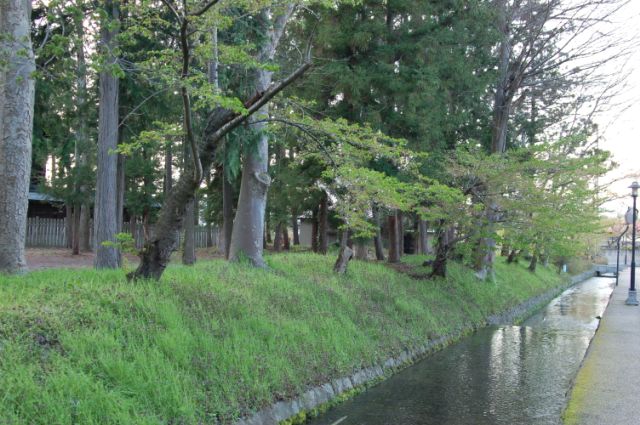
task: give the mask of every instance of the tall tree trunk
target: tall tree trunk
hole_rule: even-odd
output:
[[[154,236],[146,242],[140,254],[140,263],[137,269],[128,275],[129,279],[134,280],[144,278],[159,280],[170,260],[171,255],[176,249],[178,245],[178,236],[183,224],[186,203],[193,198],[200,183],[191,176],[182,176],[165,201],[160,211],[155,228]],[[220,142],[228,133],[242,124],[257,111],[285,88],[294,82],[312,65],[307,61],[286,77],[263,92],[256,93],[245,103],[246,113],[242,114],[222,108],[216,108],[209,116],[204,133],[204,140],[200,149],[200,156],[203,175],[209,172]]]
[[[420,254],[431,254],[429,247],[428,238],[428,233],[427,222],[422,219],[418,219],[418,233],[420,249]]]
[[[54,178],[58,177],[57,174],[57,172],[58,168],[56,163],[56,159],[55,155],[50,155],[51,161],[51,174],[52,178]],[[1,72],[0,74],[1,76]]]
[[[299,232],[298,219],[296,212],[292,209],[292,218],[291,222],[292,222],[293,244],[295,246],[299,246],[300,244]]]
[[[149,207],[144,207],[141,219],[142,232],[142,236],[145,243],[150,239],[151,235],[150,236],[149,217],[150,214]]]
[[[281,252],[282,250],[282,246],[283,242],[282,237],[282,225],[279,221],[276,225],[275,230],[275,234],[273,246],[275,252]]]
[[[264,238],[265,244],[272,244],[273,242],[273,240],[271,236],[270,222],[269,222],[268,218],[266,218],[264,227],[265,229],[265,234]]]
[[[164,177],[163,180],[163,193],[165,198],[171,190],[173,185],[173,158],[172,145],[170,142],[165,145]]]
[[[229,258],[230,248],[233,226],[234,215],[233,206],[233,187],[229,181],[226,170],[223,170],[223,179],[222,183],[223,187],[223,245],[226,260]]]
[[[432,264],[432,270],[430,276],[433,277],[446,277],[447,264],[449,252],[451,248],[449,230],[441,223],[437,231],[437,237],[435,251],[435,258]]]
[[[328,252],[328,225],[329,227],[328,218],[328,196],[324,192],[320,202],[319,208],[318,221],[319,230],[318,239],[318,252],[324,255]]]
[[[349,233],[349,229],[344,229],[341,236],[340,245],[340,250],[336,262],[334,266],[334,272],[340,274],[344,274],[346,273],[349,261],[353,258],[353,251],[348,245]]]
[[[68,250],[72,248],[73,240],[73,208],[69,203],[65,203],[65,217],[64,221],[65,229],[65,246]]]
[[[380,209],[374,205],[372,209],[374,217],[374,221],[376,225],[376,233],[374,237],[374,243],[376,259],[379,261],[384,261],[385,259],[383,247],[382,234],[381,230]]]
[[[357,239],[355,243],[355,258],[358,260],[364,261],[368,260],[368,250],[367,241],[364,239]]]
[[[264,267],[265,265],[262,255],[263,251],[263,238],[265,226],[265,214],[268,188],[271,180],[268,171],[268,136],[264,133],[266,124],[262,123],[255,123],[256,119],[251,118],[254,130],[261,133],[258,138],[256,147],[246,147],[244,154],[242,174],[238,204],[234,221],[230,247],[229,261],[236,261],[242,256],[246,257],[255,267]],[[268,108],[266,107],[258,113],[263,116],[268,114]],[[262,85],[262,89],[267,87]]]
[[[527,134],[529,143],[532,147],[536,142],[537,124],[536,126],[537,116],[536,96],[532,91],[530,102],[530,120],[528,129]]]
[[[401,257],[405,252],[405,241],[404,216],[403,211],[397,210],[396,215],[397,213],[398,239],[398,255]]]
[[[219,89],[219,59],[218,36],[218,31],[217,26],[214,26],[211,31],[212,39],[212,58],[208,65],[208,79],[211,84],[213,84],[215,89]]]
[[[146,241],[140,255],[140,263],[137,269],[129,275],[129,279],[148,278],[159,280],[169,262],[171,255],[177,248],[179,239],[179,233],[183,227],[186,211],[186,206],[193,197],[197,188],[197,184],[191,176],[183,176],[174,187],[169,197],[166,199],[155,226],[154,236]]]
[[[126,158],[124,154],[118,153],[117,157],[116,182],[116,231],[118,234],[124,232],[124,211],[125,205],[126,177],[125,172]],[[128,3],[132,0],[121,0],[124,6],[122,15],[119,15],[120,21],[125,23],[129,21],[129,10]],[[123,252],[118,249],[118,266],[122,267],[124,263],[123,260]],[[118,131],[118,145],[122,145],[124,142],[124,131]],[[119,92],[124,93],[123,87],[119,85]],[[119,130],[122,123],[119,123]]]
[[[482,236],[478,242],[475,252],[476,264],[475,263],[476,276],[481,280],[494,279],[494,267],[496,252],[496,242],[494,236]],[[489,199],[489,203],[485,207],[484,215],[486,220],[481,225],[484,229],[483,231],[490,235],[494,232],[496,220],[496,216],[498,207],[494,200]]]
[[[388,260],[389,263],[396,263],[400,262],[399,245],[399,240],[397,219],[397,215],[395,214],[387,216],[388,224],[389,241]]]
[[[72,246],[72,252],[77,255],[81,251],[89,251],[90,218],[89,204],[86,198],[87,189],[85,179],[87,163],[87,152],[89,148],[87,102],[87,69],[85,56],[83,14],[76,14],[74,18],[77,33],[76,44],[77,69],[76,74],[76,94],[75,99],[77,114],[76,139],[75,143],[76,175],[75,190],[79,194],[81,204],[74,207],[74,242]],[[79,217],[75,217],[77,207]]]
[[[265,132],[266,123],[260,122],[259,118],[249,117],[252,127],[259,135],[256,146],[251,149],[245,149],[243,161],[243,168],[238,205],[234,221],[229,260],[236,260],[241,256],[246,256],[255,267],[264,267],[263,252],[263,244],[264,222],[268,187],[271,180],[268,173],[268,137]],[[259,20],[264,26],[265,41],[260,49],[259,58],[263,62],[272,61],[288,20],[293,12],[294,5],[287,5],[281,15],[272,16],[272,11],[268,9],[263,10],[260,15]],[[254,89],[260,93],[266,91],[272,81],[273,72],[265,69],[256,70]],[[269,107],[265,104],[258,113],[258,116],[269,116]]]
[[[117,268],[119,264],[119,254],[115,246],[104,246],[103,242],[110,242],[115,243],[115,235],[117,231],[116,191],[117,181],[117,156],[114,152],[117,147],[119,127],[118,111],[119,81],[109,68],[105,66],[100,73],[100,83],[99,124],[97,166],[96,195],[94,211],[94,218],[96,249],[95,268]],[[119,20],[118,1],[106,0],[105,5],[106,18],[102,24],[101,33],[101,44],[106,55],[106,65],[115,64],[118,59],[111,54],[116,49],[117,30],[118,26],[113,24]]]
[[[184,232],[182,258],[182,264],[187,265],[192,265],[196,262],[195,239],[195,221],[197,196],[194,196],[187,204],[185,210]],[[189,147],[186,142],[184,145],[184,155],[183,174],[188,175],[190,171],[186,164],[192,163]]]
[[[420,228],[419,221],[420,221],[418,216],[417,213],[414,217],[413,241],[412,242],[413,254],[421,254],[422,252],[421,242],[420,237]]]
[[[137,218],[136,216],[132,214],[129,219],[129,232],[131,235],[134,241],[134,246],[138,247],[137,230]]]
[[[511,60],[512,48],[510,38],[510,27],[507,21],[507,0],[499,0],[497,4],[498,18],[498,30],[501,36],[498,54],[498,79],[494,99],[492,129],[492,138],[491,153],[501,155],[506,151],[507,132],[514,92],[513,87],[518,87],[514,80],[515,76],[510,74],[509,65]],[[496,243],[492,236],[481,237],[475,252],[476,262],[475,268],[477,277],[482,280],[494,278],[495,247]],[[487,196],[485,207],[485,233],[491,234],[494,230],[498,205],[493,196]]]
[[[380,229],[378,227],[377,231],[377,235],[374,238],[374,244],[375,250],[376,260],[380,261],[384,261],[385,259],[382,241],[382,238]]]
[[[318,246],[319,248],[318,239],[319,227],[318,220],[318,216],[319,208],[315,207],[312,211],[312,221],[311,226],[312,224],[311,235],[311,247],[313,252],[316,253],[318,252]]]
[[[205,224],[206,234],[206,248],[210,248],[213,247],[213,238],[212,231],[213,231],[211,222],[207,221]]]
[[[227,177],[227,170],[224,164],[221,168],[222,172],[222,192],[223,216],[222,233],[223,239],[221,244],[225,258],[229,259],[229,251],[231,240],[233,221],[233,189]],[[219,60],[218,37],[218,30],[215,25],[212,29],[212,58],[208,65],[208,79],[216,91],[219,89]],[[207,220],[207,247],[212,246],[211,223]],[[226,142],[224,156],[226,157]],[[220,240],[218,244],[220,247]]]
[[[126,182],[125,169],[126,159],[124,155],[118,153],[117,162],[117,175],[116,198],[117,222],[117,232],[119,233],[123,232],[124,216],[124,206],[126,186]]]
[[[91,251],[91,232],[90,228],[91,222],[91,215],[90,206],[86,203],[82,203],[80,210],[80,226],[79,230],[80,242],[80,250],[86,252]]]
[[[81,208],[80,204],[76,204],[73,208],[73,221],[72,219],[73,226],[72,235],[73,233],[72,244],[72,255],[79,255],[80,251],[80,236],[81,214]]]
[[[511,86],[513,83],[509,70],[509,66],[511,59],[512,50],[510,36],[510,27],[507,21],[507,0],[500,0],[497,2],[498,30],[501,36],[498,53],[498,80],[494,97],[492,129],[492,144],[491,149],[492,153],[503,153],[506,149],[506,144],[508,123],[511,111],[511,105],[513,96]]]
[[[185,211],[184,236],[182,258],[182,264],[187,265],[192,265],[196,263],[195,242],[195,198],[188,202]]]
[[[31,170],[32,139],[34,96],[34,80],[32,74],[36,70],[30,36],[30,2],[25,0],[2,0],[0,4],[0,50],[0,56],[6,61],[6,65],[0,65],[0,180],[3,185],[0,195],[0,272],[9,273],[22,273],[26,271],[25,245],[29,186]]]
[[[528,270],[535,273],[537,265],[538,261],[538,254],[536,250],[532,256],[530,263],[528,267]]]
[[[290,250],[290,240],[287,227],[286,222],[282,222],[282,229],[283,246],[284,250]]]
[[[291,218],[292,232],[293,238],[292,236],[294,246],[299,246],[300,244],[299,228],[298,223],[298,212],[295,207],[291,207]],[[295,160],[295,150],[292,146],[289,150],[289,158],[291,162]]]
[[[507,259],[507,263],[509,264],[513,263],[517,260],[517,256],[518,252],[516,249],[512,249],[509,254]]]

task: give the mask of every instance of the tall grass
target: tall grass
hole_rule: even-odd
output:
[[[294,396],[309,386],[355,371],[435,337],[455,331],[470,323],[480,324],[485,317],[559,284],[560,277],[543,267],[534,275],[519,266],[498,265],[496,283],[479,283],[468,270],[453,264],[447,280],[419,281],[379,264],[352,262],[347,276],[332,274],[332,258],[306,253],[268,256],[269,270],[255,270],[243,265],[214,261],[202,262],[193,267],[170,266],[161,282],[126,283],[123,271],[53,270],[34,272],[25,277],[0,277],[0,424],[191,424],[230,420],[278,400]]]

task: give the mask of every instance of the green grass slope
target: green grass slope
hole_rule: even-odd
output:
[[[268,256],[269,271],[218,261],[202,262],[193,267],[171,266],[160,283],[126,283],[123,271],[53,270],[34,272],[24,277],[0,277],[0,424],[185,424],[229,422],[240,415],[298,394],[309,386],[352,373],[356,369],[369,366],[434,337],[462,329],[466,324],[480,324],[486,316],[503,310],[561,283],[561,277],[541,266],[535,275],[517,265],[498,264],[496,283],[479,283],[468,270],[452,264],[448,280],[425,281],[412,279],[381,264],[352,262],[346,277],[331,273],[333,259],[306,253]],[[419,263],[421,258],[409,258],[408,262]]]

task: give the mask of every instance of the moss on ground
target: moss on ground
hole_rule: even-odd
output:
[[[255,270],[243,265],[216,261],[199,262],[195,267],[170,266],[161,282],[127,283],[124,271],[64,270],[37,271],[22,277],[0,277],[0,423],[166,424],[227,423],[240,416],[302,393],[305,389],[377,363],[408,348],[414,348],[435,337],[459,331],[469,325],[481,325],[486,317],[561,284],[560,276],[543,267],[534,275],[521,266],[498,263],[496,282],[478,282],[470,271],[452,263],[448,280],[417,280],[377,263],[352,262],[347,276],[336,276],[332,271],[333,258],[307,253],[267,256],[270,270]],[[421,257],[408,257],[407,262],[420,264]]]
[[[581,423],[580,418],[580,412],[583,408],[585,404],[586,391],[594,385],[594,363],[586,360],[586,356],[581,365],[569,394],[567,406],[565,408],[562,414],[563,425],[578,425]]]

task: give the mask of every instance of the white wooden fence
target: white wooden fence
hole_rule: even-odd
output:
[[[60,219],[31,217],[27,221],[26,247],[33,247],[65,248],[67,245],[67,236],[65,228],[65,218]],[[207,226],[196,226],[195,235],[196,248],[207,247]],[[144,235],[143,226],[139,223],[137,223],[134,230],[135,236],[136,246],[139,250],[144,245]],[[215,226],[211,226],[211,238],[213,246],[218,246],[219,234],[219,229]],[[131,226],[129,222],[123,223],[122,232],[131,233]],[[93,228],[90,226],[91,233],[93,234]],[[153,231],[152,227],[149,231]]]
[[[26,247],[67,247],[67,238],[65,228],[65,219],[42,218],[34,217],[29,217],[27,222]]]

